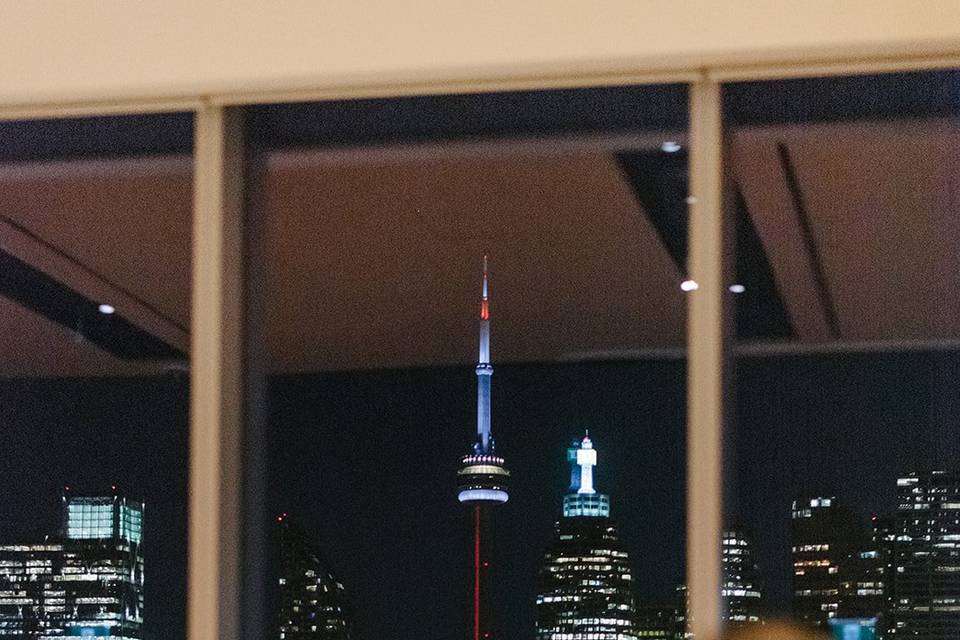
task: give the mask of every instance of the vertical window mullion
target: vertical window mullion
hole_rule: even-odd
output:
[[[688,361],[687,384],[687,578],[689,601],[688,627],[698,639],[717,640],[722,633],[721,568],[724,402],[727,336],[726,290],[725,279],[729,248],[726,243],[723,197],[722,134],[721,95],[719,83],[705,76],[690,85],[690,173],[688,274],[699,285],[688,297],[687,320]]]
[[[243,227],[244,163],[241,109],[205,106],[196,111],[195,128],[192,314],[191,319],[191,426],[190,441],[188,583],[188,638],[192,640],[234,640],[240,637],[242,499],[241,460],[243,425]]]

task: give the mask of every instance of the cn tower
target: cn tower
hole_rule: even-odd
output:
[[[504,458],[496,456],[494,439],[491,430],[491,416],[490,405],[493,368],[490,362],[490,313],[487,257],[484,255],[480,315],[480,333],[478,362],[476,368],[478,396],[477,409],[477,434],[470,453],[462,458],[462,465],[458,473],[458,501],[473,508],[473,640],[491,639],[490,617],[489,612],[490,564],[486,547],[484,543],[491,508],[506,502],[509,498],[507,488],[510,473],[504,466]]]

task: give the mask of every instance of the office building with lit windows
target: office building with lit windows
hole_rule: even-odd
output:
[[[794,501],[791,514],[791,546],[793,565],[793,613],[795,620],[810,626],[826,628],[857,638],[873,638],[879,635],[886,605],[885,573],[883,547],[878,533],[868,538],[854,513],[839,503],[836,497],[821,496]]]
[[[45,539],[11,541],[0,544],[0,637],[42,639],[68,637],[95,637],[116,640],[133,640],[142,638],[144,603],[144,565],[142,549],[144,504],[116,494],[108,496],[75,496],[66,491],[63,498],[63,529],[60,536],[49,536]]]
[[[793,568],[793,617],[797,621],[808,625],[827,628],[830,620],[840,616],[841,598],[841,573],[850,557],[857,551],[857,523],[853,513],[838,503],[837,497],[818,497],[795,500],[792,505],[791,516],[791,553]]]
[[[837,616],[828,622],[832,628],[842,627],[846,635],[841,634],[844,638],[848,637],[858,640],[870,640],[883,637],[883,626],[886,622],[887,616],[885,562],[882,547],[874,541],[865,549],[854,550],[840,568],[840,603]]]
[[[882,582],[877,585],[879,589],[881,618],[878,623],[877,632],[877,637],[887,639],[892,638],[896,635],[889,632],[893,627],[892,614],[894,610],[896,601],[895,580],[894,551],[896,532],[896,517],[873,515],[871,522],[872,533],[871,542],[871,548],[877,553],[878,574]]]
[[[638,605],[635,628],[637,637],[647,640],[677,640],[679,631],[678,624],[678,612],[676,606],[664,605]]]
[[[568,460],[571,464],[571,486],[563,501],[562,515],[555,527],[555,537],[546,552],[538,582],[536,640],[632,640],[642,637],[637,628],[637,610],[634,593],[634,579],[629,557],[610,518],[610,501],[608,496],[597,492],[593,482],[593,470],[597,463],[597,453],[588,435],[568,450]]]
[[[887,637],[921,640],[955,640],[960,637],[960,472],[939,470],[912,474],[897,480],[898,505],[894,524],[893,567],[893,606]]]
[[[756,561],[753,541],[744,527],[733,525],[724,527],[722,541],[722,584],[721,591],[723,620],[727,626],[739,626],[763,623],[762,608],[763,589],[760,580],[760,572]],[[677,586],[674,631],[673,640],[685,640],[693,637],[687,631],[688,592],[685,583]]]
[[[728,527],[723,531],[722,548],[722,583],[723,616],[728,625],[758,624],[762,622],[761,604],[762,594],[759,572],[754,553],[754,547],[751,539],[743,527]]]
[[[693,637],[688,628],[689,626],[688,614],[689,610],[689,593],[685,583],[681,583],[676,588],[675,595],[677,606],[675,632],[675,640],[687,640]]]
[[[343,584],[333,577],[314,545],[310,544],[305,535],[289,521],[287,513],[277,517],[280,558],[279,590],[280,594],[279,635],[280,640],[350,640],[351,628],[348,618]]]

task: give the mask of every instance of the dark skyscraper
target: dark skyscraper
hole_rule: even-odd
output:
[[[577,445],[568,450],[568,459],[571,463],[571,485],[568,494],[564,496],[562,515],[556,526],[555,538],[548,548],[540,574],[537,601],[537,640],[591,640],[599,638],[625,640],[641,637],[637,629],[637,611],[634,593],[634,580],[629,558],[610,519],[610,497],[596,492],[593,482],[593,469],[597,462],[597,454],[588,435]]]
[[[116,640],[134,640],[142,638],[144,566],[142,550],[143,504],[118,495],[106,496],[73,496],[67,492],[63,499],[63,537],[41,540],[27,540],[0,545],[0,637],[44,639],[75,636],[107,637]]]
[[[285,513],[277,518],[280,548],[280,605],[279,638],[283,640],[350,640],[351,628],[347,618],[343,585],[334,578],[316,550],[299,530],[290,523]]]
[[[831,619],[837,618],[840,614],[842,594],[841,584],[842,580],[841,572],[857,549],[857,522],[852,512],[839,505],[836,497],[817,497],[793,501],[791,515],[791,548],[793,563],[793,615],[795,620],[813,626],[826,627]]]
[[[462,466],[458,472],[458,502],[472,507],[473,524],[473,606],[472,637],[476,640],[494,637],[490,603],[491,599],[490,561],[485,543],[491,508],[504,503],[508,500],[507,482],[510,475],[504,465],[504,459],[496,455],[495,443],[491,428],[491,413],[490,409],[492,366],[490,362],[490,318],[487,259],[485,255],[483,265],[480,325],[479,355],[476,370],[478,389],[476,438],[471,453],[461,459]]]
[[[960,472],[932,471],[912,474],[897,480],[898,497],[893,554],[894,605],[889,633],[890,637],[923,640],[955,640],[960,637]]]

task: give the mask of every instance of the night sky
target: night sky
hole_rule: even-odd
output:
[[[402,638],[445,639],[461,637],[467,621],[469,556],[467,515],[455,501],[455,471],[475,429],[475,378],[471,367],[292,376],[271,381],[270,421],[275,510],[289,512],[315,541],[348,591],[359,640]],[[771,614],[789,610],[788,512],[792,496],[809,491],[836,494],[864,516],[893,509],[896,476],[918,467],[956,461],[958,453],[960,354],[912,354],[759,358],[740,362],[732,444],[730,512],[753,530]],[[613,514],[635,565],[642,600],[669,602],[683,569],[684,375],[682,363],[666,361],[539,365],[494,365],[493,428],[516,482],[510,502],[496,512],[496,548],[501,594],[501,638],[532,638],[536,573],[568,479],[563,450],[587,427],[599,451],[598,486],[611,495]],[[171,376],[161,378],[0,382],[0,427],[6,435],[1,471],[0,527],[7,538],[19,530],[55,530],[62,484],[94,489],[115,484],[146,501],[147,623],[150,639],[184,638],[185,583],[187,379]]]

